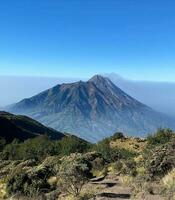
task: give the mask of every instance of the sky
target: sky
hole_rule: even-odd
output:
[[[1,0],[0,5],[0,75],[63,77],[81,77],[85,78],[90,77],[95,74],[109,73],[113,72],[130,79],[137,80],[162,81],[175,82],[175,11],[175,0],[85,0],[14,0]]]

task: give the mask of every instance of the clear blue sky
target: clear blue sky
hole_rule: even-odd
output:
[[[45,76],[78,77],[89,77],[97,73],[106,73],[115,72],[127,78],[145,80],[168,81],[175,81],[175,0],[1,0],[0,5],[0,74],[12,75]]]

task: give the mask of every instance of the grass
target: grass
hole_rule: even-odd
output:
[[[126,138],[118,139],[111,141],[111,147],[116,148],[123,149],[136,153],[142,153],[146,147],[147,143],[146,140],[141,140],[137,138],[128,138],[130,137]]]
[[[163,185],[166,189],[171,191],[175,191],[175,167],[173,170],[166,175],[165,176],[162,180]]]
[[[7,197],[6,190],[6,185],[3,180],[0,180],[0,199],[5,199]]]

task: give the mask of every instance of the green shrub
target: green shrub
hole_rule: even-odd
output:
[[[171,169],[175,167],[175,140],[172,141],[172,142],[162,145],[157,146],[156,148],[152,149],[148,152],[146,154],[144,157],[145,161],[145,166],[149,178],[152,179],[160,178],[167,174]]]
[[[123,166],[123,163],[120,161],[116,161],[118,162],[110,163],[108,166],[108,173],[109,171],[111,175],[112,174],[119,173],[120,174],[122,170]]]
[[[111,140],[110,138],[106,138],[99,142],[94,146],[94,150],[101,154],[104,159],[109,162],[115,162],[121,159],[129,159],[133,158],[138,154],[136,153],[123,148],[111,147],[111,143],[110,145]]]
[[[20,150],[20,145],[19,141],[15,139],[12,143],[6,145],[3,150],[2,155],[2,159],[16,160],[21,159],[22,154],[21,153]],[[20,153],[21,155],[19,158],[19,155]]]
[[[34,159],[38,161],[42,161],[43,160],[47,157],[49,156],[58,155],[61,157],[66,155],[70,155],[72,153],[84,153],[88,151],[91,147],[91,144],[83,140],[73,136],[67,136],[62,139],[63,140],[54,141],[50,140],[47,135],[43,135],[45,136],[39,136],[35,138],[29,139],[23,142],[19,142],[18,140],[14,140],[12,143],[8,144],[4,147],[2,152],[0,155],[2,159],[7,160],[23,160]],[[2,143],[1,139],[0,142]]]
[[[120,159],[127,159],[125,160],[130,159],[131,159],[137,156],[138,154],[138,153],[130,151],[126,149],[118,149],[118,154]]]
[[[119,172],[121,171],[123,167],[123,163],[121,161],[117,161],[115,164],[115,169],[118,173]]]
[[[79,196],[80,193],[84,184],[87,182],[89,174],[89,170],[88,166],[86,162],[83,158],[81,154],[70,154],[72,155],[63,158],[60,167],[58,175],[59,180],[58,185],[62,190],[68,194],[71,194],[76,197]]]
[[[30,139],[25,141],[24,144],[21,144],[21,152],[23,155],[23,159],[31,159],[42,160],[46,158],[47,156],[52,155],[54,154],[54,150],[52,141],[50,140],[49,140],[48,136],[40,136],[33,139]]]
[[[90,163],[92,164],[92,168],[95,170],[102,170],[104,168],[105,164],[105,162],[103,158],[99,157],[95,159]]]
[[[119,159],[119,153],[117,149],[111,148],[110,144],[110,140],[109,139],[105,139],[101,141],[94,146],[95,151],[96,151],[101,154],[104,159],[109,162],[115,161]]]
[[[31,159],[42,160],[49,155],[53,155],[54,153],[53,143],[49,139],[47,136],[40,136],[33,139],[29,139],[22,143],[22,142],[20,143],[19,141],[15,140],[11,143],[6,145],[3,150],[2,155],[3,159],[16,160],[26,160]]]
[[[54,171],[52,172],[56,174],[54,175],[56,175],[59,169],[61,163],[60,156],[49,156],[44,160],[43,161],[41,165],[45,167],[48,167]]]
[[[9,194],[24,193],[24,189],[23,187],[25,183],[25,180],[27,180],[27,175],[26,171],[21,168],[19,168],[15,169],[11,174],[9,174],[7,182],[7,188],[6,186],[7,191]]]
[[[91,145],[91,144],[85,141],[74,136],[69,136],[65,137],[61,140],[56,142],[56,144],[54,145],[59,146],[57,147],[61,149],[60,150],[58,149],[60,152],[61,156],[70,155],[72,153],[84,153],[88,151],[90,149]]]
[[[112,141],[113,140],[121,139],[125,138],[124,134],[121,132],[116,132],[116,134],[115,132],[113,136],[111,136]]]
[[[132,159],[128,159],[130,160],[123,160],[123,166],[121,170],[122,174],[127,175],[136,176],[137,174],[137,169],[135,161]]]
[[[50,190],[50,186],[47,181],[48,178],[52,175],[52,171],[50,168],[41,166],[34,167],[30,169],[17,166],[9,175],[7,181],[7,192],[10,194],[15,194],[19,193],[27,196],[31,196],[33,194],[37,194],[41,193],[45,190],[49,191]]]
[[[173,137],[174,139],[174,134],[172,130],[168,129],[158,129],[158,130],[154,135],[150,135],[147,137],[147,141],[149,146],[153,146],[154,147],[156,145],[166,144],[166,143],[171,141],[172,139]]]

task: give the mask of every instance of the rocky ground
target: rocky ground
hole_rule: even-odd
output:
[[[123,185],[121,180],[120,176],[109,176],[105,178],[94,179],[91,181],[91,185],[98,185],[99,188],[104,188],[100,190],[99,190],[97,194],[91,199],[94,200],[129,200],[127,199],[136,200],[164,200],[163,198],[157,195],[153,195],[142,193],[138,194],[137,197],[133,197],[131,188]]]

